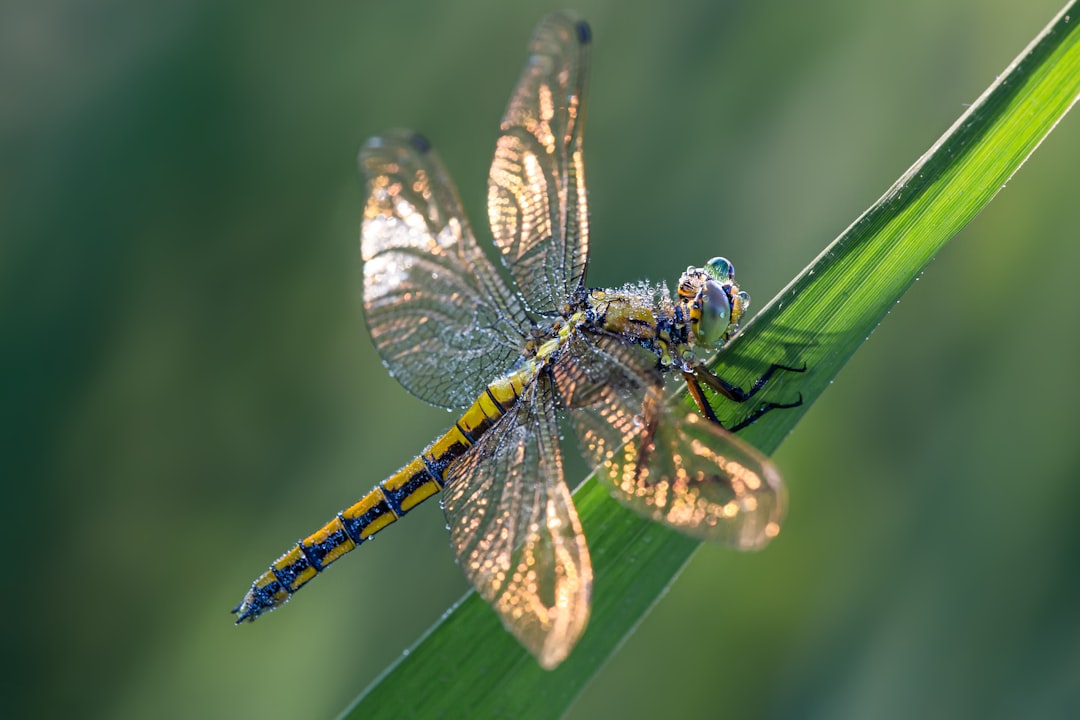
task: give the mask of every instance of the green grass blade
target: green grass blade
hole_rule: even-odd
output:
[[[994,197],[1080,96],[1080,17],[1076,2],[1069,4],[961,118],[887,193],[861,216],[757,316],[715,362],[718,372],[743,386],[772,362],[807,363],[806,374],[780,373],[768,389],[769,399],[788,401],[801,392],[804,403],[799,409],[771,413],[745,431],[744,437],[768,453],[775,448],[943,245]],[[595,571],[592,620],[578,647],[556,671],[546,673],[503,629],[493,611],[475,594],[469,594],[406,656],[389,669],[344,714],[350,718],[455,717],[551,718],[560,716],[604,662],[664,592],[698,544],[624,510],[593,480],[587,481],[574,496],[588,538]]]

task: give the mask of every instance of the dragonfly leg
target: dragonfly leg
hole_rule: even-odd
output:
[[[683,371],[690,393],[702,414],[711,421],[723,426],[704,394],[701,384],[702,382],[716,392],[734,402],[743,403],[755,396],[768,382],[777,370],[791,372],[804,372],[807,366],[795,367],[773,363],[751,386],[749,390],[745,390],[717,376],[702,365],[695,366],[692,372]],[[796,401],[788,403],[765,402],[740,421],[727,429],[732,432],[736,432],[757,421],[762,416],[771,410],[798,407],[803,403],[801,393]]]
[[[800,406],[803,402],[801,392],[800,392],[796,401],[788,403],[783,403],[767,402],[761,405],[740,421],[727,429],[731,432],[736,432],[752,424],[769,411],[777,409],[787,409]]]
[[[702,415],[712,422],[722,426],[711,405],[704,396],[704,392],[695,374],[684,370],[682,373],[687,385],[687,387],[694,401]]]

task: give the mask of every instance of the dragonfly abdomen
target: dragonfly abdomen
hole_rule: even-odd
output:
[[[444,488],[448,470],[484,433],[516,403],[525,385],[535,377],[537,364],[528,364],[523,368],[492,383],[462,415],[452,428],[435,441],[411,462],[380,483],[356,503],[342,511],[316,532],[301,540],[277,560],[255,581],[243,600],[233,611],[238,615],[236,622],[250,621],[286,603],[293,594],[331,564]]]

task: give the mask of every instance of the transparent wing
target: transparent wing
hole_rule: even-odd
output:
[[[598,477],[609,485],[616,498],[640,514],[694,537],[741,549],[761,548],[778,533],[785,508],[785,496],[779,475],[772,463],[750,445],[713,423],[667,400],[662,379],[655,367],[655,356],[638,355],[637,348],[601,335],[592,342],[581,342],[556,368],[555,378],[564,401],[572,409],[571,416],[584,457],[597,468]]]
[[[366,195],[361,236],[361,252],[364,263],[364,308],[372,339],[389,370],[411,393],[437,406],[462,408],[472,402],[492,378],[504,372],[521,351],[521,328],[529,324],[523,308],[477,245],[453,185],[439,159],[423,137],[403,130],[370,139],[360,151],[358,160]]]
[[[505,625],[547,670],[556,666],[569,654],[588,622],[593,572],[585,539],[569,490],[564,483],[554,402],[547,380],[542,377],[510,411],[452,468],[442,502],[450,525],[452,546],[460,566],[481,596],[493,606]]]
[[[532,311],[542,313],[560,309],[572,292],[583,283],[588,257],[588,218],[582,152],[582,133],[585,110],[585,89],[590,33],[588,25],[563,14],[552,14],[539,25],[531,41],[528,59],[504,116],[489,179],[488,199],[489,219],[496,244]]]

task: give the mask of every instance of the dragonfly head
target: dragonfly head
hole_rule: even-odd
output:
[[[726,258],[716,257],[707,262],[703,268],[690,266],[681,277],[678,290],[679,302],[684,306],[685,316],[689,318],[691,343],[710,349],[721,347],[736,331],[742,316],[751,301],[748,293],[741,291],[735,283],[733,266]]]

